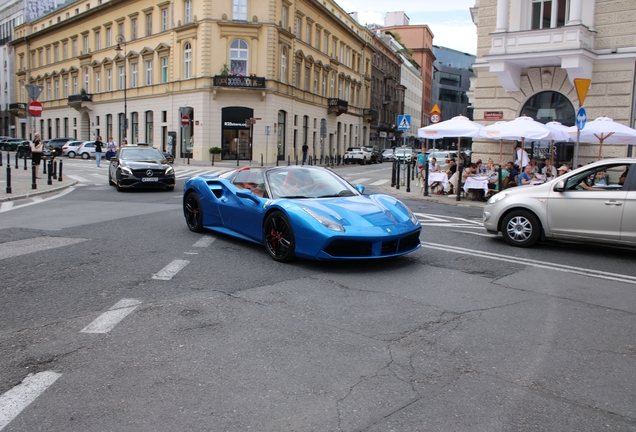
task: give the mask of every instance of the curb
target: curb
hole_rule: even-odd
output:
[[[18,195],[13,195],[4,197],[0,197],[0,202],[12,201],[21,199],[25,199],[44,194],[56,192],[73,186],[79,182],[74,181],[73,182],[49,189],[43,190],[36,190],[32,192],[27,193]]]

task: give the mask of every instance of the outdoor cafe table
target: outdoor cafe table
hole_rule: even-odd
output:
[[[441,184],[444,188],[444,190],[448,190],[449,184],[448,175],[444,172],[429,172],[428,179],[428,185],[430,186],[436,182]]]
[[[464,183],[464,190],[467,194],[470,189],[483,189],[486,195],[488,193],[488,189],[489,177],[467,177]]]

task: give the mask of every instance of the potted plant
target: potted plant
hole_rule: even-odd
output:
[[[209,152],[211,156],[212,165],[214,165],[215,156],[216,154],[220,154],[222,153],[222,149],[219,147],[210,147],[209,150]]]

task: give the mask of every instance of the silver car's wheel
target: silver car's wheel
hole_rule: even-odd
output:
[[[88,153],[82,153],[81,155],[82,159],[86,160],[90,158],[90,154]]]
[[[541,229],[540,223],[535,215],[528,211],[522,210],[516,210],[507,215],[502,222],[501,229],[504,240],[511,245],[521,247],[529,247],[533,245],[539,240]]]
[[[68,157],[71,158],[75,158],[76,154],[75,152],[71,151],[69,152],[68,153]]]

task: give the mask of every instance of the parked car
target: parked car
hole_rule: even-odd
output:
[[[421,247],[420,238],[421,224],[408,207],[392,196],[380,194],[365,194],[363,185],[353,186],[332,171],[324,168],[291,166],[291,167],[256,168],[244,167],[216,177],[192,177],[184,183],[183,210],[187,227],[193,232],[201,232],[207,229],[263,245],[274,261],[287,262],[299,258],[318,260],[356,260],[398,256],[412,252]]]
[[[382,152],[382,160],[385,161],[393,161],[394,157],[394,151],[391,149],[387,149]]]
[[[19,158],[31,158],[31,141],[25,140],[17,147],[16,151]],[[43,143],[42,150],[42,155],[43,159],[50,159],[55,158],[56,154],[55,149],[50,146],[50,145]]]
[[[28,143],[29,141],[22,138],[8,138],[10,139],[6,139],[2,145],[2,150],[7,151],[16,151],[19,145],[23,144],[24,142]]]
[[[50,140],[48,144],[55,149],[56,155],[60,157],[63,153],[63,147],[68,141],[72,141],[76,139],[72,138],[66,138],[62,137],[60,138],[55,138]]]
[[[394,158],[400,162],[401,163],[407,162],[410,163],[413,159],[413,150],[409,148],[396,148],[394,154]]]
[[[124,146],[118,150],[116,156],[110,159],[108,179],[110,185],[116,186],[118,191],[131,188],[145,188],[164,189],[170,191],[174,189],[175,185],[175,172],[173,167],[168,164],[163,154],[158,150],[151,147],[141,146]]]
[[[447,171],[450,167],[450,160],[453,159],[457,162],[457,152],[451,151],[436,151],[428,154],[429,161],[432,157],[436,158],[436,159],[439,166],[442,171]]]
[[[381,163],[383,162],[382,157],[382,153],[376,148],[378,147],[366,147],[366,149],[370,154],[371,152],[371,162],[375,164],[377,163]]]
[[[584,166],[540,185],[517,186],[503,191],[491,197],[484,208],[483,215],[484,226],[489,233],[501,232],[505,241],[511,245],[521,247],[530,247],[540,240],[562,240],[632,246],[636,246],[636,219],[634,215],[636,211],[636,160],[632,158],[618,158],[598,161]]]
[[[81,145],[82,145],[84,141],[68,141],[67,143],[63,145],[62,150],[62,155],[68,156],[70,158],[74,158],[79,154],[78,152]]]
[[[365,165],[371,162],[372,153],[368,151],[366,147],[349,147],[346,152],[343,159],[344,164],[357,163]]]
[[[94,141],[84,141],[80,146],[77,151],[77,154],[83,159],[87,159],[94,158],[95,156],[95,152]],[[102,153],[106,153],[104,149],[102,149]]]

